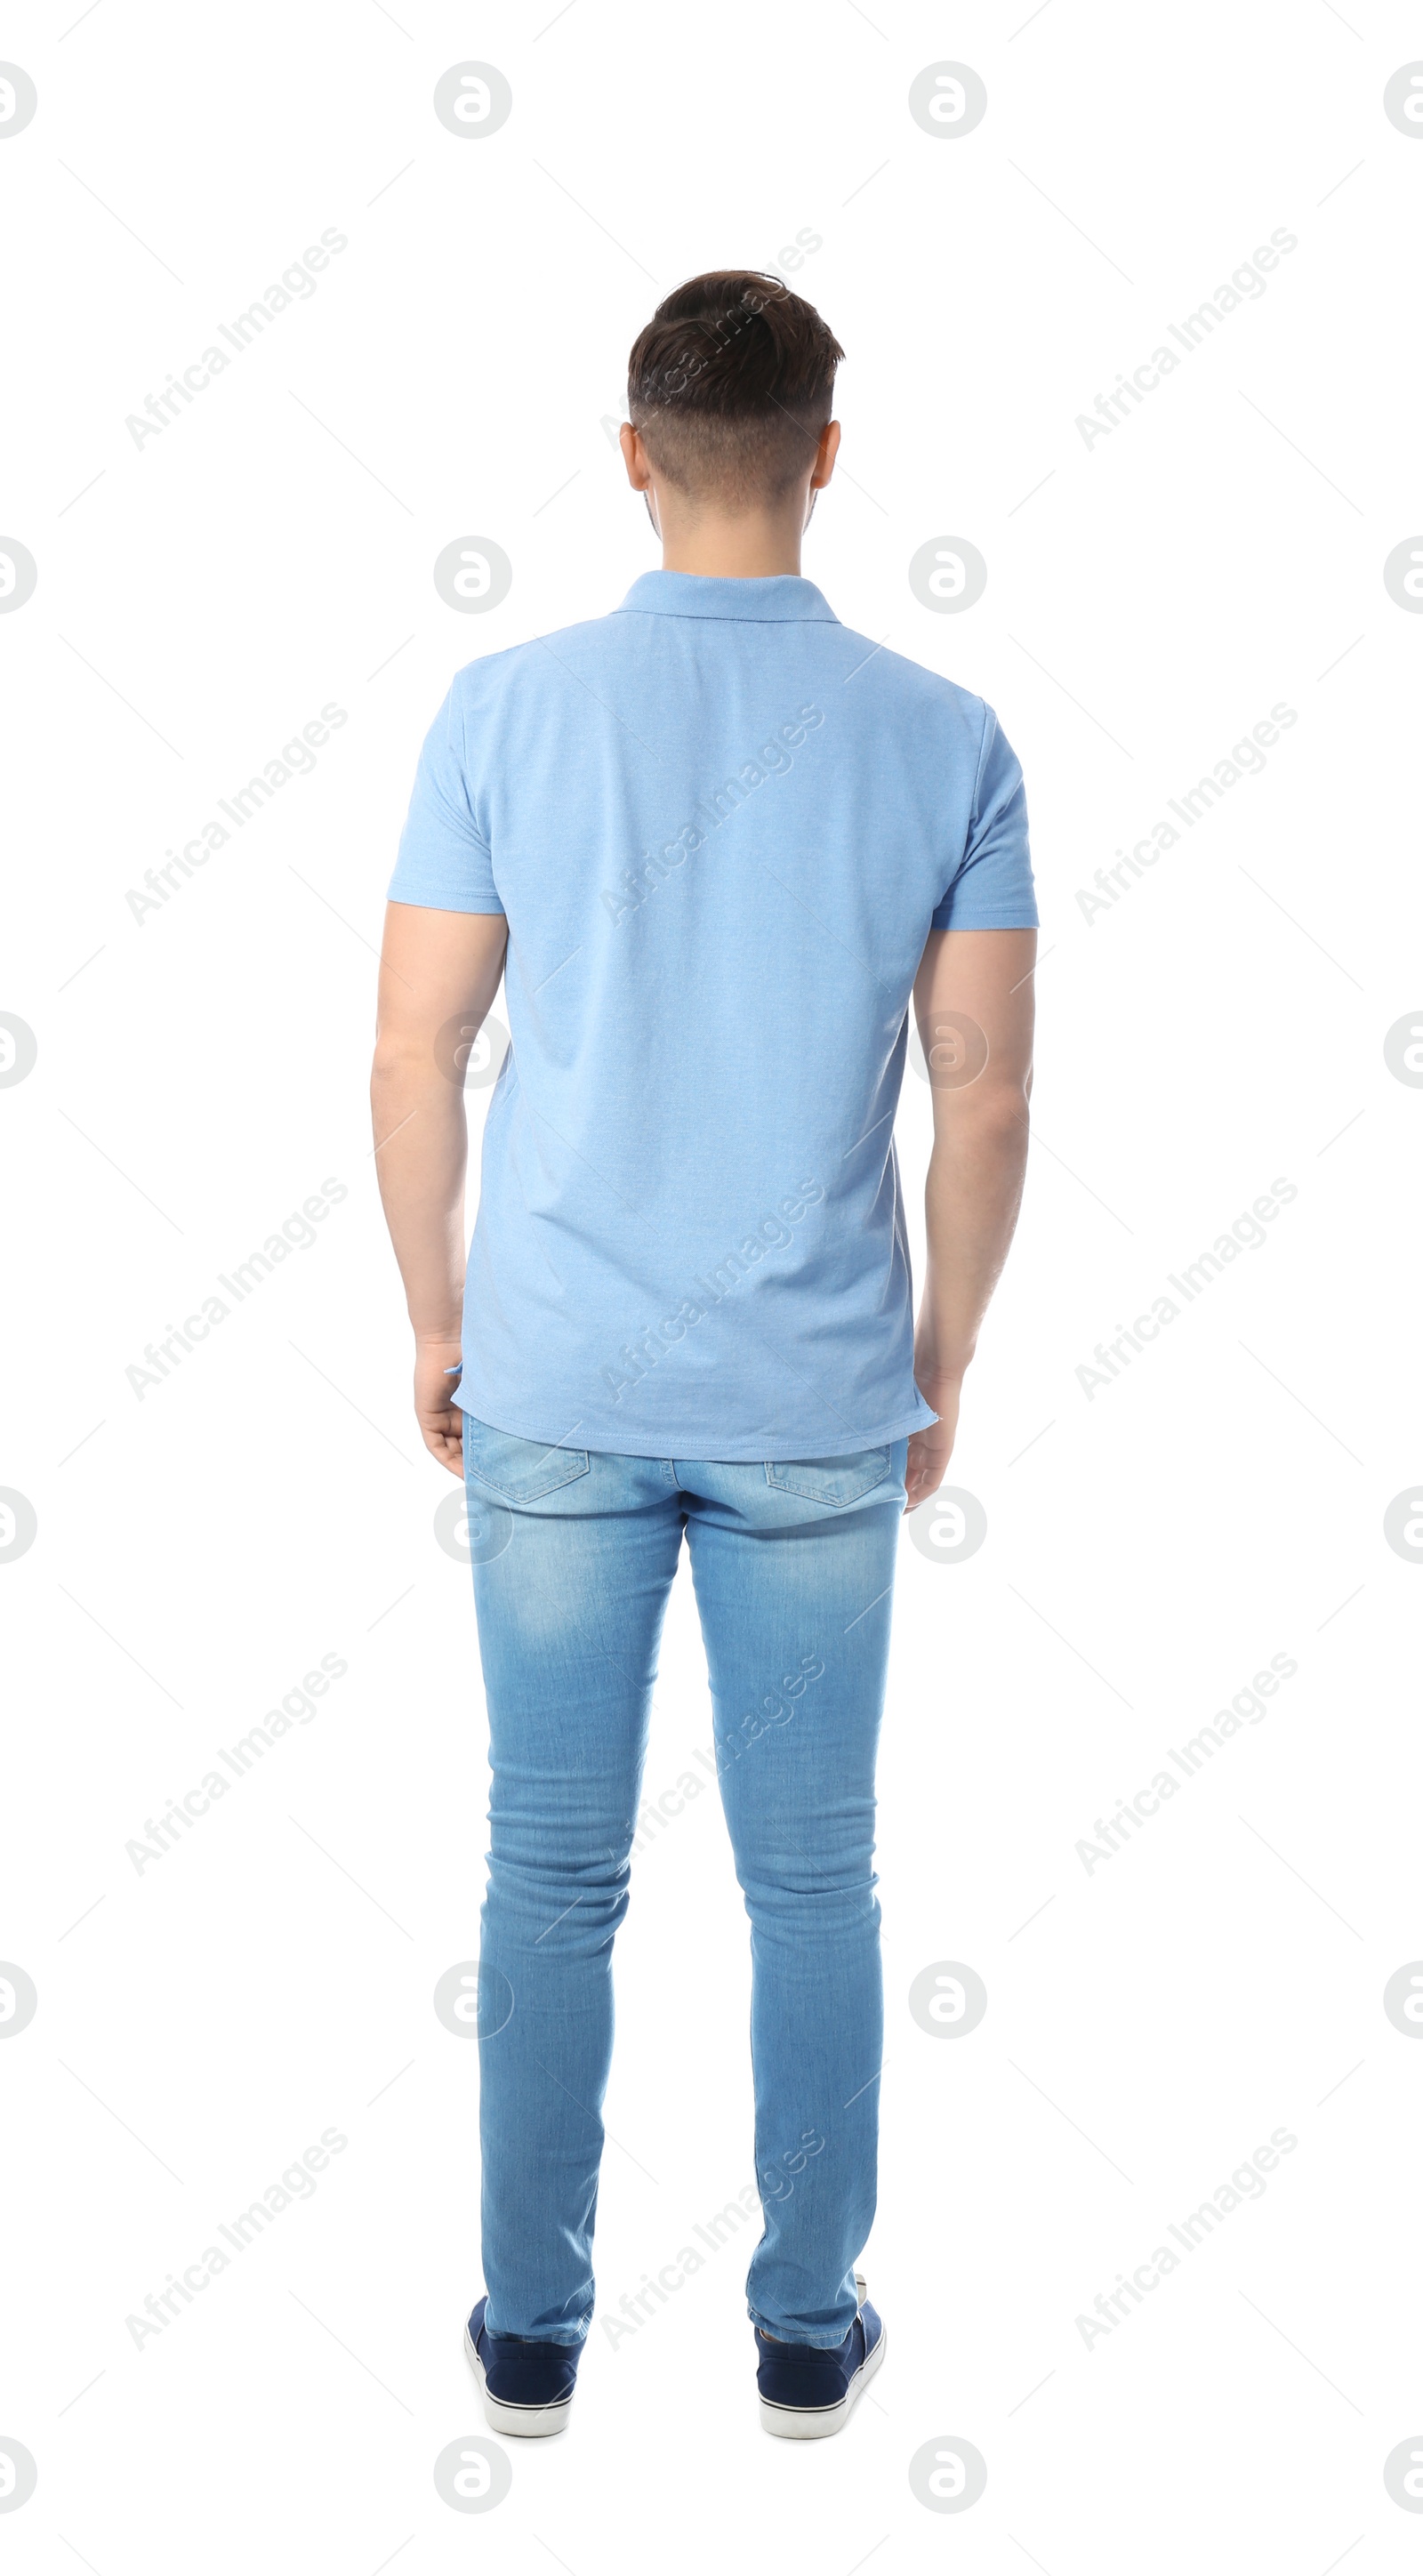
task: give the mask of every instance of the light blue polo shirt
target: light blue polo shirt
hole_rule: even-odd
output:
[[[905,1061],[907,1004],[929,930],[1035,925],[1022,772],[990,709],[961,688],[841,625],[817,587],[796,575],[744,580],[650,571],[614,613],[484,658],[459,672],[425,743],[389,896],[400,904],[507,915],[506,1009],[512,1040],[489,1105],[466,1295],[459,1404],[500,1430],[540,1441],[643,1456],[769,1461],[841,1455],[898,1439],[935,1420],[913,1383],[911,1277],[893,1126]]]

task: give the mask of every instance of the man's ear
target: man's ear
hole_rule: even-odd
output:
[[[810,480],[810,488],[813,493],[827,485],[831,478],[841,439],[841,425],[833,419],[826,424],[819,438],[816,457]]]
[[[619,441],[630,485],[636,490],[646,490],[651,480],[651,467],[639,432],[629,422],[623,422],[619,432]]]
[[[655,535],[661,540],[660,520],[655,498],[655,490],[651,466],[640,433],[628,422],[620,427],[619,438],[630,485],[643,494],[648,517]]]

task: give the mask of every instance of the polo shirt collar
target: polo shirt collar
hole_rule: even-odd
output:
[[[617,611],[757,622],[839,622],[818,587],[800,576],[738,577],[705,576],[661,569],[645,572],[635,582]]]

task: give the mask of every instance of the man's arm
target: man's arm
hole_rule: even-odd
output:
[[[974,1353],[978,1329],[1007,1254],[1017,1219],[1027,1153],[1036,932],[1021,930],[931,931],[914,987],[914,1012],[931,1078],[934,1136],[926,1188],[927,1265],[915,1336],[915,1375],[920,1391],[941,1419],[909,1443],[907,1489],[910,1508],[938,1489],[952,1454],[963,1374]]]
[[[463,1074],[468,1052],[498,989],[508,937],[503,914],[467,914],[392,903],[387,908],[378,997],[378,1025],[371,1088],[377,1176],[416,1341],[415,1409],[425,1447],[455,1475],[462,1468],[462,1424],[448,1373],[460,1359],[465,1262],[464,1191],[467,1143]]]

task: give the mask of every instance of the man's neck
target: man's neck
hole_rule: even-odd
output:
[[[717,578],[764,578],[779,575],[801,575],[800,528],[783,520],[750,515],[733,519],[705,519],[664,531],[663,568],[670,571]]]

